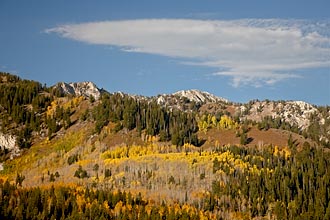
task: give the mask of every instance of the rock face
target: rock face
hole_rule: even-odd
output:
[[[248,108],[244,106],[240,106],[239,111],[244,112],[245,110],[245,118],[256,121],[260,121],[266,116],[271,116],[273,119],[278,117],[282,120],[289,123],[291,125],[295,125],[302,130],[306,129],[310,124],[310,116],[313,114],[319,114],[318,110],[310,104],[302,101],[288,101],[284,102],[266,101],[257,101],[252,103]]]
[[[14,159],[13,158],[20,155],[20,149],[18,145],[17,144],[16,137],[12,135],[6,134],[4,134],[0,133],[0,148],[2,151],[6,151],[10,152],[10,159]]]
[[[0,133],[0,149],[3,150],[8,149],[6,150],[11,150],[15,148],[16,144],[16,138],[14,136]]]
[[[214,95],[204,91],[194,90],[194,89],[192,90],[182,90],[174,93],[173,95],[186,98],[191,101],[193,101],[197,103],[204,103],[213,102],[211,103],[218,102],[223,102],[228,103],[228,100],[224,99],[225,98],[218,97]]]
[[[218,97],[214,95],[207,92],[193,89],[189,90],[181,90],[176,92],[172,94],[167,94],[159,95],[157,101],[159,104],[164,103],[169,99],[174,99],[181,98],[181,99],[185,98],[189,100],[190,102],[194,102],[197,104],[213,103],[218,102],[223,102],[228,103],[228,100],[225,99],[221,97]]]
[[[171,109],[177,109],[185,111],[191,111],[191,105],[196,105],[200,106],[204,104],[213,103],[228,103],[228,100],[225,99],[214,95],[207,92],[196,90],[192,89],[194,90],[183,90],[176,92],[172,94],[165,94],[159,95],[156,97],[151,97],[151,99],[156,101],[159,105],[163,105],[168,107]]]
[[[310,124],[310,116],[314,113],[318,114],[318,110],[314,107],[308,103],[301,101],[290,101],[292,102],[287,102],[287,103],[284,107],[284,112],[283,116],[287,122],[291,123],[292,124],[297,124],[299,128],[304,129],[306,129]]]
[[[54,86],[54,87],[59,90],[62,94],[66,95],[68,94],[77,96],[81,96],[88,97],[92,96],[96,99],[99,99],[101,95],[101,91],[94,83],[90,82],[85,82],[71,83],[67,83],[61,82]]]

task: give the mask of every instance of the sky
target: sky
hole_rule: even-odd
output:
[[[0,71],[12,73],[24,78],[38,81],[49,86],[61,81],[68,82],[93,81],[98,87],[111,92],[121,91],[126,93],[153,96],[166,93],[173,93],[180,90],[195,89],[206,91],[234,102],[247,102],[254,99],[287,100],[299,100],[318,105],[330,105],[330,0],[249,0],[165,0],[115,1],[59,0],[55,1],[41,0],[0,0]]]

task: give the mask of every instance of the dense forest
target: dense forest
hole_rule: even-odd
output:
[[[167,141],[171,140],[174,145],[181,146],[185,143],[189,143],[197,146],[199,145],[196,133],[198,129],[195,113],[189,113],[176,110],[171,110],[165,107],[158,105],[155,101],[141,100],[137,100],[132,97],[118,93],[111,96],[107,94],[103,95],[100,103],[94,110],[95,129],[99,133],[104,126],[111,122],[117,123],[116,131],[120,130],[123,128],[130,130],[136,128],[140,135],[143,130],[147,133],[145,134],[153,136],[159,135],[161,141]]]
[[[130,193],[122,192],[113,192],[106,190],[82,189],[78,187],[52,187],[48,189],[39,188],[23,189],[5,182],[0,184],[0,217],[6,219],[98,219],[152,219],[156,220],[165,219],[209,219],[215,216],[208,212],[202,212],[198,210],[193,206],[176,204],[170,205],[163,204],[157,205],[150,201],[143,199],[140,193],[134,196]]]
[[[255,171],[247,174],[243,171],[238,169],[232,172],[227,168],[224,169],[223,164],[215,160],[213,168],[215,173],[219,170],[223,170],[226,175],[221,180],[213,182],[213,188],[208,205],[209,209],[212,210],[220,208],[221,211],[231,210],[246,213],[249,218],[257,216],[275,216],[279,219],[330,219],[330,173],[329,168],[330,162],[329,158],[330,154],[321,149],[312,148],[306,143],[302,150],[297,152],[292,142],[288,150],[280,152],[267,149],[260,151],[232,146],[228,149],[235,155],[254,155],[254,158],[261,157],[258,159],[253,159],[249,161],[254,167]],[[219,153],[225,149],[218,149]]]
[[[139,194],[133,195],[129,192],[108,189],[95,185],[90,188],[61,186],[56,184],[47,188],[23,188],[19,185],[25,180],[18,174],[15,185],[5,182],[0,183],[0,215],[4,219],[87,219],[91,218],[104,219],[204,219],[251,219],[257,217],[263,217],[267,219],[330,219],[330,175],[329,171],[330,159],[330,153],[310,146],[306,143],[300,151],[296,151],[292,145],[284,149],[279,149],[271,146],[262,150],[236,146],[217,147],[212,154],[212,173],[216,177],[213,181],[211,191],[204,193],[199,200],[190,200],[188,194],[183,202],[169,202],[165,200],[157,202],[143,197]],[[169,184],[175,183],[178,177],[170,177]],[[197,176],[201,179],[208,178],[206,174]],[[193,161],[198,164],[198,155]],[[191,157],[188,153],[187,158]]]
[[[8,73],[4,73],[0,72],[0,113],[1,131],[5,133],[14,133],[17,137],[18,145],[23,148],[30,147],[31,141],[31,136],[33,131],[38,132],[43,128],[48,129],[48,136],[50,137],[62,127],[68,127],[71,123],[69,119],[72,112],[70,108],[65,109],[60,106],[56,106],[53,114],[49,115],[44,114],[48,110],[55,98],[62,95],[55,89],[43,86],[38,82],[27,80],[23,80],[16,76]]]
[[[41,93],[45,88],[40,83],[27,80],[22,80],[18,77],[7,73],[0,73],[0,110],[1,130],[4,132],[9,132],[11,131],[18,136],[19,145],[24,148],[30,146],[32,130],[39,131],[42,122],[41,115],[49,104],[51,100],[49,96],[42,95]]]

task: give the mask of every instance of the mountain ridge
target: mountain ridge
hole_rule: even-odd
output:
[[[267,100],[261,101],[257,100],[253,100],[247,103],[234,103],[224,98],[216,96],[208,92],[195,89],[186,90],[182,90],[169,94],[162,94],[155,96],[132,95],[121,92],[111,93],[99,88],[92,82],[72,82],[70,83],[60,82],[49,88],[52,94],[57,94],[63,97],[68,96],[77,98],[82,97],[89,99],[93,98],[97,104],[102,98],[102,94],[109,94],[110,96],[118,94],[122,98],[128,97],[132,98],[138,102],[153,102],[172,111],[176,109],[185,112],[193,112],[198,115],[208,114],[215,115],[218,119],[223,115],[227,115],[235,119],[239,123],[244,123],[244,121],[251,121],[261,129],[278,128],[293,131],[297,133],[305,135],[314,131],[314,140],[323,141],[329,144],[330,134],[330,107],[321,107],[301,101],[273,101]],[[47,109],[47,116],[51,117],[55,117],[54,113],[67,119],[60,121],[55,118],[53,119],[55,124],[51,132],[55,132],[62,126],[69,127],[71,123],[70,115],[65,115],[65,108],[61,110],[63,113],[56,113],[58,106],[68,101],[60,101],[56,97],[53,103],[45,102],[44,107],[33,114],[40,115],[45,114],[42,109]],[[13,75],[1,74],[1,81],[2,85],[12,86],[16,83],[20,83],[19,77]],[[13,133],[9,128],[9,135],[24,136],[24,129],[28,131],[30,129],[23,124]],[[51,125],[51,118],[47,118],[41,125],[42,135],[50,133],[44,130]],[[6,114],[8,107],[0,104],[0,114]],[[32,81],[37,88],[34,90],[40,90],[36,95],[46,89],[36,83]],[[26,103],[24,108],[30,108],[28,112],[34,109],[33,104]],[[1,146],[5,149],[13,149],[13,146]],[[20,137],[20,143],[25,141],[26,137]],[[45,96],[41,95],[41,99],[50,99]],[[4,122],[0,119],[0,124],[5,127]],[[29,83],[26,79],[23,83]]]
[[[258,122],[262,122],[265,117],[270,117],[274,120],[277,118],[285,122],[301,131],[307,130],[311,124],[310,117],[315,116],[321,125],[324,125],[326,121],[330,120],[330,109],[326,112],[321,113],[318,108],[324,106],[318,106],[304,101],[296,100],[269,100],[267,99],[262,101],[256,100],[252,100],[246,103],[235,103],[227,99],[215,95],[208,92],[195,89],[181,90],[168,94],[159,94],[155,96],[132,95],[122,92],[118,92],[110,93],[105,90],[97,88],[97,85],[92,82],[63,83],[57,83],[54,87],[59,86],[65,94],[80,95],[87,97],[94,96],[94,98],[99,99],[102,93],[106,92],[110,94],[120,93],[122,96],[126,95],[138,100],[143,100],[156,101],[158,105],[163,105],[172,109],[177,109],[183,111],[193,111],[197,110],[204,105],[219,105],[216,111],[225,108],[226,111],[230,106],[235,110],[230,113],[234,116],[238,116],[242,120],[250,120]],[[330,139],[325,137],[330,135],[330,127],[320,139],[328,140]]]
[[[97,100],[100,99],[102,93],[116,94],[126,95],[137,100],[141,100],[156,101],[157,104],[173,109],[177,109],[181,111],[191,112],[195,111],[199,112],[201,109],[205,109],[205,113],[215,114],[219,112],[226,114],[230,113],[231,117],[238,117],[240,121],[249,120],[254,121],[260,124],[266,120],[281,121],[280,123],[287,123],[290,128],[286,128],[299,133],[309,132],[309,129],[312,125],[324,127],[318,139],[327,142],[330,140],[330,126],[328,125],[330,120],[330,108],[324,106],[326,110],[320,113],[319,109],[324,107],[308,103],[304,101],[294,100],[265,100],[261,101],[257,100],[253,100],[246,103],[234,103],[227,99],[215,95],[208,92],[195,89],[183,90],[168,94],[161,94],[154,96],[133,95],[120,92],[109,93],[106,90],[100,89],[92,82],[78,82],[74,83],[57,83],[65,94],[69,94],[77,96],[81,95],[85,97],[94,96]],[[311,117],[315,117],[314,118],[312,122]]]
[[[156,97],[161,99],[165,97],[172,96],[177,96],[181,98],[187,98],[190,102],[203,103],[215,102],[234,103],[243,105],[254,101],[279,102],[283,103],[284,102],[289,102],[298,104],[302,106],[306,104],[310,106],[321,107],[325,105],[319,105],[311,103],[306,101],[300,100],[274,100],[264,99],[266,100],[253,99],[247,102],[238,102],[227,99],[220,96],[215,95],[207,91],[192,88],[192,89],[179,90],[175,92],[171,93],[160,93],[156,95],[146,96],[147,95],[133,94],[127,93],[122,91],[110,92],[104,89],[99,88],[94,82],[90,81],[83,81],[81,82],[59,82],[50,87],[59,89],[66,95],[77,95],[77,96],[81,95],[85,97],[89,97],[91,95],[98,99],[100,98],[102,92],[106,92],[110,94],[119,93],[131,96],[131,97],[148,98],[152,98]],[[159,104],[161,104],[164,102],[160,99]]]
[[[296,125],[300,129],[304,130],[310,125],[309,118],[314,113],[320,116],[316,106],[306,102],[297,100],[278,101],[274,100],[267,100],[263,101],[255,100],[248,103],[237,103],[233,105],[236,106],[235,114],[239,114],[243,112],[249,112],[241,117],[241,119],[248,119],[260,122],[263,117],[269,116],[275,119],[275,118],[279,117],[290,124],[292,126]],[[185,110],[188,109],[182,106],[186,103],[190,103],[200,105],[211,103],[216,103],[229,104],[233,102],[208,92],[195,89],[190,89],[188,90],[180,90],[176,92],[168,94],[160,94],[156,96],[152,96],[132,95],[120,92],[120,94],[127,95],[139,99],[155,100],[158,104],[163,105],[181,110]],[[65,94],[80,95],[87,97],[92,96],[97,99],[99,99],[101,95],[101,90],[92,82],[86,82],[66,83],[62,82],[55,85],[60,87]],[[324,124],[324,118],[320,122]],[[252,102],[254,104],[248,106]],[[329,113],[329,118],[330,116],[330,110]]]

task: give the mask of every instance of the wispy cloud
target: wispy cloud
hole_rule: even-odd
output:
[[[302,20],[254,19],[231,20],[227,21],[217,20],[166,19],[144,19],[140,20],[109,21],[61,25],[44,31],[48,33],[56,33],[63,37],[91,44],[117,46],[123,51],[155,54],[184,59],[186,64],[202,65],[219,68],[219,72],[212,74],[232,77],[232,86],[246,85],[261,86],[265,84],[270,85],[285,79],[299,77],[295,72],[296,70],[310,68],[330,67],[330,21],[324,21],[313,22]]]
[[[260,73],[256,72],[252,74],[247,72],[248,73],[241,72],[227,71],[229,72],[223,71],[224,72],[219,72],[212,74],[215,75],[229,76],[233,78],[232,82],[232,86],[234,87],[238,87],[242,85],[248,85],[256,87],[261,87],[265,85],[272,85],[280,81],[291,78],[300,78],[300,76],[296,74],[289,74],[283,73],[277,74],[279,73],[264,72]]]

